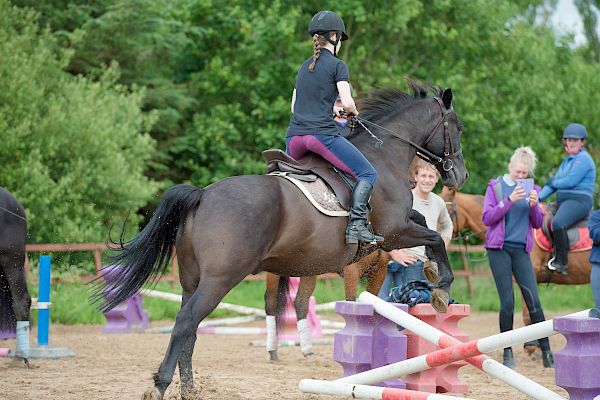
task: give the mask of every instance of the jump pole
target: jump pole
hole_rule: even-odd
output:
[[[262,316],[264,317],[266,313],[264,310],[256,308],[221,302],[215,309],[227,310],[235,312],[242,314]],[[158,291],[149,289],[143,289],[139,291],[143,295],[147,297],[157,298],[174,302],[182,303],[182,296],[178,294],[171,293]]]
[[[309,393],[339,396],[343,396],[361,399],[390,400],[470,400],[465,398],[446,395],[429,393],[409,390],[370,386],[364,385],[343,383],[321,380],[305,379],[300,382],[299,387],[302,392]]]
[[[33,359],[46,358],[54,359],[66,357],[72,357],[76,355],[70,349],[66,348],[49,347],[50,304],[51,261],[51,256],[40,256],[39,277],[39,288],[37,308],[38,308],[38,342],[37,346],[31,347],[29,357]]]
[[[433,352],[449,360],[448,362],[463,358],[468,362],[492,376],[501,380],[520,391],[536,399],[564,399],[562,397],[511,369],[480,353],[493,351],[519,343],[555,334],[551,320],[495,335],[465,344],[403,311],[367,292],[362,292],[357,301],[364,303],[371,304],[379,314],[402,326],[443,349],[456,346],[457,354],[453,356],[452,352]],[[400,362],[337,380],[334,382],[366,384],[373,384],[384,380],[399,377],[394,367]],[[403,362],[417,363],[424,369],[430,368],[422,357],[418,357]],[[573,316],[587,316],[589,309],[570,315]],[[460,351],[466,351],[464,345],[471,346],[464,356]],[[470,358],[465,358],[476,354],[481,354]]]

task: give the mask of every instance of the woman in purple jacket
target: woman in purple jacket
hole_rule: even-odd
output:
[[[496,179],[490,180],[485,196],[482,219],[487,228],[485,246],[488,252],[489,262],[500,299],[499,323],[501,332],[512,330],[514,313],[514,294],[512,280],[513,274],[520,289],[530,314],[531,321],[535,323],[545,321],[537,289],[537,284],[529,254],[533,246],[533,228],[541,227],[543,220],[543,214],[538,201],[539,186],[535,186],[528,194],[517,182],[533,174],[536,163],[536,155],[530,147],[519,147],[513,154],[508,165],[508,173]],[[544,368],[552,368],[554,364],[548,338],[539,339],[542,350]],[[514,369],[515,363],[512,347],[504,348],[503,364]]]

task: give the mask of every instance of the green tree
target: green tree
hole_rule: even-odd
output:
[[[0,179],[0,184],[15,194],[27,210],[31,242],[80,242],[105,240],[110,226],[120,226],[127,211],[136,210],[145,204],[156,190],[157,184],[142,175],[154,150],[154,142],[148,134],[153,117],[142,113],[140,109],[143,92],[128,92],[125,87],[115,84],[118,74],[115,68],[104,70],[95,83],[84,77],[76,77],[63,71],[69,62],[69,53],[59,50],[54,39],[48,33],[38,31],[35,13],[11,6],[6,0],[0,0],[0,131],[3,145],[0,149],[0,163],[5,167]]]

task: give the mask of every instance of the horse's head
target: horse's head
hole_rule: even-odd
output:
[[[452,89],[443,89],[426,84],[420,85],[410,79],[406,79],[412,91],[412,95],[393,89],[378,90],[369,97],[359,102],[361,114],[357,119],[361,127],[358,132],[367,131],[370,135],[353,137],[355,144],[375,138],[377,142],[381,142],[371,130],[372,129],[385,140],[395,138],[401,140],[387,142],[382,146],[395,152],[389,155],[398,158],[398,151],[402,151],[402,155],[411,154],[409,161],[415,153],[407,153],[404,146],[412,147],[416,154],[435,165],[441,174],[443,185],[453,189],[461,189],[468,176],[464,162],[460,140],[461,138],[462,125],[452,107]],[[369,147],[363,144],[361,150],[369,152]],[[434,97],[427,95],[432,92]],[[388,162],[393,160],[388,156]],[[379,156],[376,152],[373,156]],[[399,143],[400,147],[394,143]]]
[[[464,161],[461,144],[462,125],[459,120],[452,106],[452,99],[453,97],[451,89],[438,89],[438,95],[430,100],[433,105],[428,108],[428,113],[434,115],[433,119],[429,126],[433,126],[426,134],[422,145],[430,154],[420,154],[433,163],[441,174],[443,185],[451,189],[460,189],[463,185],[468,177],[468,173]],[[438,113],[429,111],[436,109],[441,111]]]

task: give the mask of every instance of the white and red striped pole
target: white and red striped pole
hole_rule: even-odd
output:
[[[435,366],[465,358],[463,359],[492,376],[497,378],[526,394],[536,399],[563,399],[562,397],[507,367],[486,356],[481,354],[531,340],[555,334],[551,320],[495,335],[465,344],[371,294],[364,291],[359,297],[359,302],[371,304],[379,314],[398,324],[443,349],[456,346],[456,348],[434,352],[428,361],[426,356],[422,356],[336,380],[336,382],[364,384],[372,384],[429,368],[428,362]],[[575,316],[587,316],[588,310],[570,315]],[[405,370],[412,372],[401,372]]]
[[[307,393],[330,395],[340,396],[344,396],[361,399],[390,400],[470,400],[465,398],[446,395],[415,391],[410,390],[379,387],[355,384],[341,383],[323,380],[304,379],[300,382],[299,387],[302,392]]]

